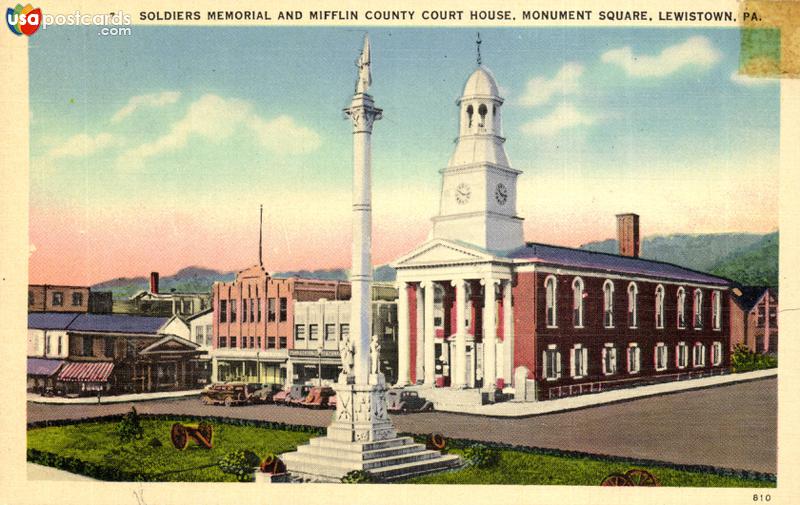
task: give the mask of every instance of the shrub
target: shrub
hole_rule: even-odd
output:
[[[766,354],[754,352],[742,344],[737,344],[732,355],[732,368],[735,373],[772,368],[777,367],[777,359],[773,356]]]
[[[501,455],[500,451],[495,448],[489,447],[483,444],[473,444],[464,449],[464,457],[470,465],[480,468],[488,468],[498,465]]]
[[[368,471],[364,470],[352,470],[346,474],[340,479],[342,483],[358,484],[365,483],[377,483],[382,482],[379,478]]]
[[[122,443],[127,443],[133,440],[139,440],[143,438],[144,434],[144,430],[141,424],[139,416],[134,406],[132,406],[130,411],[121,419],[117,426],[117,432]]]
[[[241,482],[246,482],[252,480],[253,468],[259,466],[260,458],[251,451],[247,450],[235,450],[227,453],[217,464],[224,473],[234,475]]]
[[[148,444],[151,448],[155,448],[162,447],[162,443],[157,437],[153,437],[149,440]]]

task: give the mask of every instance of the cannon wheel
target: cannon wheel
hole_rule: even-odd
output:
[[[170,437],[173,444],[176,449],[180,450],[184,450],[188,446],[189,438],[186,428],[180,423],[176,423],[172,425]]]
[[[204,422],[200,422],[198,426],[198,431],[201,436],[208,442],[207,448],[213,448],[213,427],[210,423]]]
[[[633,486],[658,486],[659,484],[657,480],[653,474],[646,470],[640,469],[632,469],[627,471],[625,475],[631,482]]]
[[[430,436],[430,443],[433,449],[441,450],[445,449],[446,445],[446,439],[442,435],[438,434],[434,434]]]
[[[605,478],[601,483],[601,486],[607,487],[612,486],[632,486],[633,484],[629,478],[625,475],[616,473],[612,473]]]

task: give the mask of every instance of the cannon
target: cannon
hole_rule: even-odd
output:
[[[444,436],[440,434],[430,434],[426,440],[426,449],[430,450],[443,451],[447,448],[447,442]]]
[[[601,482],[601,486],[643,486],[652,487],[660,485],[656,477],[651,473],[643,469],[630,469],[625,474],[613,473],[609,475]]]
[[[268,474],[278,475],[286,473],[286,467],[282,460],[273,454],[268,454],[265,458],[260,465],[260,471],[264,473],[270,473]]]
[[[180,423],[173,423],[171,430],[170,437],[174,447],[179,450],[185,450],[189,444],[189,440],[192,439],[201,447],[208,449],[213,448],[213,426],[205,422],[201,422],[196,426],[188,425],[184,425]]]

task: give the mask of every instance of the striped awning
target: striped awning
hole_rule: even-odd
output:
[[[113,370],[114,364],[110,362],[70,362],[62,369],[58,376],[58,380],[74,382],[106,382],[108,378]]]

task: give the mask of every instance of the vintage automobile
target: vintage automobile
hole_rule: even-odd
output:
[[[327,408],[331,397],[335,397],[335,391],[330,387],[312,387],[308,394],[303,401],[299,403],[300,406],[312,408]]]
[[[226,406],[246,404],[252,402],[252,395],[257,391],[262,388],[262,384],[256,384],[241,382],[225,382],[223,383],[216,383],[209,386],[202,391],[201,396],[202,402],[207,405],[223,404]]]
[[[290,391],[290,389],[284,389],[275,393],[272,398],[272,403],[277,404],[285,404]]]
[[[286,405],[293,406],[297,406],[301,404],[306,398],[310,392],[311,386],[307,385],[295,384],[291,386],[284,402]]]
[[[281,384],[263,384],[263,387],[255,391],[251,396],[251,403],[261,403],[259,404],[273,403],[275,395],[281,392],[282,388]]]
[[[391,413],[421,412],[434,410],[432,402],[426,400],[418,395],[417,391],[408,391],[397,389],[386,392],[387,410]]]

